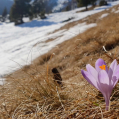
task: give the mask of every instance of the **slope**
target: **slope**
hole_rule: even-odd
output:
[[[1,47],[0,54],[0,60],[1,58],[0,65],[1,65],[0,69],[1,75],[0,73],[1,78],[2,78],[17,69],[21,68],[21,66],[28,65],[36,58],[46,53],[58,44],[62,43],[64,41],[74,37],[80,33],[81,33],[91,27],[93,27],[97,24],[88,24],[87,26],[85,22],[81,22],[81,24],[76,24],[76,22],[75,22],[88,16],[102,11],[110,7],[119,3],[118,1],[116,2],[111,2],[109,6],[105,6],[97,8],[93,10],[85,12],[79,12],[84,9],[86,8],[82,7],[84,8],[78,8],[78,9],[67,12],[51,14],[47,16],[47,19],[43,20],[39,19],[35,19],[32,21],[30,21],[18,26],[14,26],[13,22],[9,24],[5,23],[1,23],[0,26],[0,49]],[[67,24],[68,23],[69,23],[67,26],[71,29],[69,29],[58,30],[59,28],[62,27]],[[75,26],[71,27],[68,26],[70,26],[69,24],[73,24],[74,22]],[[53,42],[46,42],[46,41],[52,39],[56,39],[51,41]],[[54,31],[57,30],[59,31],[57,32]],[[67,22],[65,21],[70,20]]]
[[[97,26],[90,29],[58,45],[46,54],[40,57],[33,61],[31,65],[28,65],[8,76],[7,82],[3,87],[2,85],[0,90],[1,98],[0,103],[2,103],[0,113],[1,118],[17,118],[34,119],[38,118],[45,119],[45,118],[52,119],[59,119],[61,118],[66,119],[75,118],[79,119],[86,118],[90,119],[95,118],[95,119],[104,118],[109,118],[111,119],[118,118],[119,114],[119,104],[118,100],[119,95],[118,93],[119,87],[117,86],[114,90],[112,94],[111,101],[111,106],[110,111],[105,112],[105,104],[103,98],[95,88],[88,84],[85,80],[81,75],[80,70],[85,68],[86,64],[90,64],[94,66],[95,61],[99,58],[103,58],[109,66],[112,60],[116,58],[118,62],[118,53],[119,29],[118,31],[119,19],[118,15],[119,13],[119,9],[118,11],[119,6],[114,7],[106,10],[96,14],[87,17],[78,21],[74,21],[71,25],[71,23],[65,25],[60,29],[68,29],[73,26],[84,22],[88,24],[96,22]],[[51,71],[54,67],[58,68],[62,77],[63,81],[63,88],[58,87],[58,85],[54,83],[53,79],[53,75]],[[104,45],[106,49],[106,53],[103,47]],[[54,41],[55,39],[49,39]]]

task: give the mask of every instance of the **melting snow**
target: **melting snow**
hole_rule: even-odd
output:
[[[32,63],[33,59],[34,59],[43,54],[46,53],[54,47],[63,42],[72,38],[90,28],[96,26],[96,24],[88,24],[88,25],[85,23],[79,24],[73,27],[68,30],[64,29],[54,33],[52,32],[60,28],[66,24],[70,22],[76,21],[84,18],[88,16],[102,11],[112,6],[119,4],[119,0],[115,2],[110,2],[110,5],[108,6],[99,7],[93,10],[89,11],[76,13],[76,12],[86,8],[78,8],[78,9],[66,12],[58,13],[51,14],[46,17],[48,18],[43,20],[39,19],[34,19],[33,21],[29,22],[28,23],[29,19],[28,18],[24,18],[25,23],[21,25],[16,26],[15,27],[13,23],[0,23],[0,72],[1,80],[4,75],[8,74],[21,67],[28,64]],[[72,21],[62,23],[62,21],[69,19],[70,18],[75,18],[71,20]],[[55,40],[48,42],[44,42],[49,39],[53,39],[56,38]],[[1,81],[0,84],[4,84],[4,81]]]
[[[102,14],[100,18],[101,19],[108,16],[110,14],[106,13],[104,14]]]
[[[118,10],[116,11],[115,12],[115,13],[119,13],[119,10]]]

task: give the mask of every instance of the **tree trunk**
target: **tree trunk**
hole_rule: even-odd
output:
[[[22,25],[23,21],[22,18],[20,20]]]
[[[20,20],[22,25],[23,21],[22,18],[23,20],[23,15],[22,13]]]
[[[88,11],[88,8],[86,4],[86,11]]]

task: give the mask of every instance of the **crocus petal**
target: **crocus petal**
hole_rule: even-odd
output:
[[[113,72],[115,71],[117,67],[117,63],[116,58],[111,64],[109,69],[108,74],[110,81],[112,78]]]
[[[118,78],[115,76],[113,76],[112,81],[112,90],[114,88],[118,81]]]
[[[113,76],[116,76],[118,80],[119,78],[119,65],[117,65],[116,69],[113,74]]]
[[[119,66],[118,64],[114,73],[113,74],[111,82],[112,80],[112,87],[114,88],[119,79]]]
[[[97,60],[95,64],[95,67],[97,71],[98,72],[102,70],[100,67],[100,66],[105,65],[106,65],[106,70],[108,73],[108,69],[106,64],[103,59],[101,59],[101,58]]]
[[[99,90],[98,86],[97,85],[97,81],[89,72],[82,70],[81,71],[81,72],[84,78],[91,84]]]
[[[94,69],[96,68],[94,68],[89,64],[87,65],[86,66],[87,71],[95,78],[96,81],[98,78],[98,72]]]
[[[109,78],[107,72],[105,70],[101,70],[99,73],[98,78],[99,78],[99,82],[102,84],[106,84],[109,85]]]
[[[99,73],[99,87],[105,99],[106,105],[106,110],[110,109],[109,108],[109,103],[112,90],[113,89],[111,84],[109,84],[109,78],[107,72],[105,70],[101,70]]]
[[[99,79],[98,78],[99,84],[98,86],[103,95],[108,95],[108,97],[110,97],[112,90],[112,86],[109,82],[109,78],[107,72],[105,70],[101,70],[99,73],[98,77]]]

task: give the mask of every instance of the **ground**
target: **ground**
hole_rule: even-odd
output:
[[[80,119],[94,119],[92,118],[99,119],[119,119],[119,92],[118,94],[119,87],[118,83],[114,89],[111,96],[111,103],[109,111],[105,111],[105,103],[103,98],[99,91],[92,86],[85,80],[81,74],[81,69],[85,70],[86,64],[90,64],[94,67],[96,59],[100,58],[104,59],[108,66],[108,67],[115,58],[119,62],[118,52],[119,50],[119,15],[118,11],[119,5],[118,5],[106,10],[96,14],[92,15],[80,20],[67,24],[56,31],[54,33],[62,30],[71,28],[76,25],[85,21],[87,25],[92,23],[97,25],[74,37],[58,45],[45,54],[32,61],[32,65],[27,65],[13,73],[9,74],[6,78],[6,83],[1,87],[0,93],[1,97],[0,101],[1,107],[0,114],[0,118],[7,119],[7,118],[12,119],[47,119],[69,119],[73,118]],[[63,87],[61,87],[54,81],[52,72],[51,72],[53,68],[57,68],[63,80]],[[52,42],[56,38],[50,39]]]

